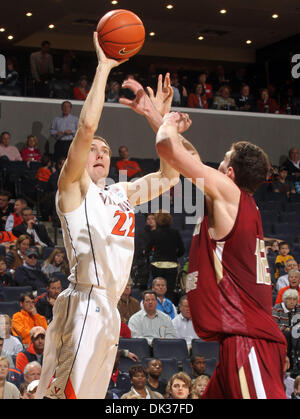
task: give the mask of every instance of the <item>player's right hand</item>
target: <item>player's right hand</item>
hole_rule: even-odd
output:
[[[119,61],[112,59],[107,57],[102,49],[99,44],[98,37],[98,32],[95,31],[93,34],[93,39],[94,45],[98,60],[98,63],[106,65],[111,69],[127,61],[129,60],[127,59]]]

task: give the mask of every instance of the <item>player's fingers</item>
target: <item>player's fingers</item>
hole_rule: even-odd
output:
[[[123,89],[124,88],[128,88],[132,90],[135,93],[141,89],[143,89],[142,85],[135,80],[133,79],[127,79],[129,80],[125,80],[122,84]]]
[[[162,91],[162,74],[159,74],[158,78],[157,87],[157,93],[163,92]]]
[[[127,106],[132,107],[133,105],[133,101],[130,100],[125,98],[120,98],[119,101],[119,103]]]
[[[148,86],[146,87],[148,88],[146,88],[150,98],[152,98],[150,99],[154,98],[154,93],[152,88]]]

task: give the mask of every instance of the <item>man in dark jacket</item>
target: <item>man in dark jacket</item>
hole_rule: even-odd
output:
[[[62,290],[62,285],[61,280],[54,276],[52,276],[48,281],[47,293],[46,292],[36,299],[36,308],[38,313],[47,318],[48,325],[52,319],[53,315],[53,306],[58,296]]]
[[[48,279],[47,275],[43,273],[38,265],[38,251],[34,248],[28,248],[25,253],[23,266],[19,267],[16,269],[14,278],[16,286],[26,286],[30,285],[34,292],[41,288],[46,288],[48,283]]]

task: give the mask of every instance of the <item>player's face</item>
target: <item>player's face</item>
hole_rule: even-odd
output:
[[[87,170],[89,175],[95,184],[99,180],[107,177],[109,171],[110,163],[110,151],[108,147],[105,143],[100,140],[94,140],[91,145],[90,153],[89,154],[87,164]]]

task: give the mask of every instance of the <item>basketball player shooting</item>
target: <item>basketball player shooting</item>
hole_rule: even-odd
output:
[[[105,187],[105,181],[109,171],[111,151],[107,141],[95,135],[103,108],[106,82],[111,69],[122,63],[106,57],[99,45],[95,31],[94,43],[98,59],[98,64],[91,89],[81,111],[78,128],[59,178],[56,205],[62,228],[64,242],[70,267],[70,286],[58,296],[53,310],[54,316],[47,330],[42,371],[36,398],[54,398],[58,399],[91,398],[100,399],[105,397],[114,364],[120,332],[120,317],[117,308],[118,301],[127,283],[131,267],[134,248],[134,216],[133,207],[154,198],[179,182],[179,173],[163,161],[159,171],[145,176],[131,183],[124,182]],[[162,117],[152,104],[159,105],[160,112],[169,112],[172,99],[172,90],[168,76],[163,83],[160,76],[157,95],[151,99],[135,80],[130,86],[138,98],[126,104],[147,118],[153,129],[157,131],[162,121]],[[191,121],[187,118],[181,126],[182,132],[190,127]],[[162,181],[159,189],[152,190],[152,180]]]
[[[258,186],[265,181],[268,169],[268,157],[260,147],[248,142],[238,142],[233,144],[217,170],[205,165],[198,156],[189,154],[183,146],[181,137],[178,130],[178,124],[184,116],[177,113],[172,113],[164,116],[164,121],[157,134],[157,150],[160,157],[165,160],[185,177],[190,178],[197,186],[197,179],[204,179],[205,208],[203,216],[195,228],[191,245],[186,288],[194,327],[200,339],[220,342],[219,362],[202,398],[248,398],[252,399],[277,398],[286,398],[283,384],[286,343],[285,339],[272,317],[271,280],[266,257],[260,213],[252,196]]]

